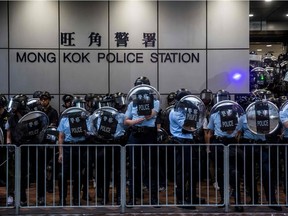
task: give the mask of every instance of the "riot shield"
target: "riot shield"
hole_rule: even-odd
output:
[[[26,140],[29,140],[37,138],[40,144],[43,140],[45,132],[49,124],[49,119],[47,115],[43,112],[39,111],[31,111],[25,115],[18,121],[19,127],[20,127],[23,134],[23,138]]]
[[[271,102],[266,100],[262,100],[264,101],[256,101],[252,103],[248,106],[246,110],[247,122],[247,126],[250,131],[255,134],[264,135],[270,134],[272,133],[278,128],[279,124],[279,111],[277,106]]]
[[[136,107],[137,105],[137,111],[139,116],[142,115],[150,115],[152,112],[153,107],[154,109],[154,100],[156,100],[160,101],[160,95],[158,91],[153,87],[149,85],[142,84],[134,87],[128,92],[126,99],[126,103],[127,105],[131,102],[133,102]]]
[[[99,139],[106,140],[113,140],[117,129],[118,121],[118,113],[117,109],[108,106],[104,106],[96,110],[91,116],[90,124],[92,133],[98,137]]]
[[[57,131],[57,127],[53,126],[49,126],[46,130],[45,132],[44,139],[43,143],[52,144],[56,144],[57,140],[58,140],[58,136],[59,132]]]
[[[81,107],[71,107],[65,110],[64,110],[60,116],[60,119],[65,118],[67,118],[69,122],[70,130],[72,137],[80,137],[85,136],[86,132],[88,131],[87,128],[86,120],[89,116],[89,112],[83,108]]]
[[[157,131],[157,143],[159,144],[163,144],[170,143],[171,140],[169,135],[165,129],[163,128],[159,128]]]
[[[40,104],[40,99],[38,98],[31,98],[29,99],[28,100],[27,105],[28,107],[31,111],[36,110],[37,110],[37,108]]]
[[[269,72],[264,68],[260,67],[256,67],[250,71],[250,81],[251,91],[255,90],[256,89],[263,89],[267,87],[270,83],[271,82],[271,78]]]
[[[170,125],[169,116],[171,111],[174,107],[174,105],[173,105],[166,107],[165,110],[162,111],[161,116],[161,121],[163,129],[169,134],[170,134]]]
[[[182,113],[185,117],[184,123],[182,127],[184,128],[182,129],[189,132],[193,132],[201,128],[203,124],[206,110],[205,105],[202,100],[198,97],[193,95],[187,95],[182,98],[175,106],[175,111],[178,112]]]
[[[221,130],[227,132],[234,131],[237,125],[238,125],[239,119],[244,113],[242,106],[240,106],[237,102],[230,100],[225,100],[217,103],[213,106],[210,113],[212,115],[217,112],[219,113],[221,125]]]

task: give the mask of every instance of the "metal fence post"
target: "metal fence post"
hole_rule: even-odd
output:
[[[17,215],[19,214],[20,200],[20,185],[21,167],[21,147],[15,147],[15,173],[14,178],[15,176],[15,210]]]
[[[228,212],[229,210],[229,198],[230,200],[229,193],[229,146],[224,146],[224,200],[225,212]]]
[[[125,213],[126,199],[126,148],[125,146],[121,146],[121,155],[120,153],[121,161],[121,172],[120,176],[121,180],[121,213]]]

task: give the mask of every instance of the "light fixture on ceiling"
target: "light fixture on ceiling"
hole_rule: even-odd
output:
[[[259,52],[262,52],[262,49],[258,49],[255,51]]]
[[[253,17],[255,15],[253,14],[249,14],[249,17]]]
[[[272,45],[271,44],[267,44],[266,47],[272,47]]]

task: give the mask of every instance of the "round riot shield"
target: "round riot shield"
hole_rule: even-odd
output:
[[[247,126],[250,131],[255,134],[264,135],[273,133],[278,127],[279,125],[279,111],[276,105],[269,101],[264,100],[266,101],[256,101],[252,103],[248,106],[246,110],[247,122]]]
[[[39,111],[31,111],[22,117],[18,122],[21,128],[21,130],[23,133],[23,137],[28,140],[37,137],[40,143],[42,141],[44,137],[44,134],[49,124],[49,119],[47,115],[43,112]]]
[[[157,131],[157,142],[158,144],[162,144],[169,143],[170,139],[169,134],[167,132],[164,128],[159,128]]]
[[[237,117],[239,117],[245,113],[245,112],[241,106],[236,102],[231,100],[224,100],[215,104],[212,108],[210,112],[211,115],[216,112],[224,110],[232,111],[236,113],[237,115]]]
[[[0,144],[4,144],[4,135],[2,129],[0,127]]]
[[[126,103],[127,105],[131,102],[133,102],[134,105],[137,106],[137,111],[139,116],[151,115],[152,111],[152,110],[154,107],[154,100],[156,100],[160,101],[160,95],[158,91],[153,87],[149,85],[142,84],[134,87],[128,92],[126,99]]]
[[[175,111],[178,112],[182,113],[185,117],[184,123],[182,127],[184,128],[182,129],[189,132],[193,132],[201,128],[203,124],[205,116],[206,108],[205,110],[205,105],[202,100],[198,97],[193,95],[185,95],[175,106]]]
[[[67,118],[69,123],[70,132],[72,137],[81,137],[85,136],[88,130],[86,121],[89,115],[89,112],[83,108],[79,107],[71,107],[65,110],[64,110],[60,117],[60,121],[62,121],[62,118]]]
[[[27,105],[30,110],[32,111],[36,109],[40,104],[40,99],[38,98],[31,98],[29,99],[28,100]]]
[[[90,124],[93,135],[94,134],[99,138],[103,140],[110,140],[114,139],[114,136],[116,132],[118,123],[118,110],[112,107],[106,106],[98,109],[91,115],[91,119]]]
[[[167,107],[166,106],[165,110],[162,111],[161,116],[161,123],[164,130],[170,134],[170,125],[169,116],[171,111],[174,107],[174,105],[172,105]]]
[[[250,73],[250,80],[251,90],[257,89],[261,89],[265,88],[270,84],[271,80],[271,78],[269,73],[265,68],[259,67],[255,67],[257,68],[252,69]]]
[[[80,114],[88,116],[89,114],[89,112],[85,109],[81,107],[71,107],[67,109],[66,109],[61,113],[60,118],[60,119],[64,116],[66,116],[70,114],[77,113],[82,113]]]
[[[58,138],[59,131],[58,133],[57,128],[58,127],[53,126],[49,126],[46,130],[45,132],[44,139],[44,143],[51,144],[55,144],[57,142]]]
[[[219,115],[221,127],[220,129],[224,132],[230,133],[231,132],[235,130],[237,125],[238,125],[239,119],[244,113],[244,111],[242,107],[237,103],[231,100],[225,100],[217,103],[213,106],[210,113],[212,115],[216,113],[220,114]]]

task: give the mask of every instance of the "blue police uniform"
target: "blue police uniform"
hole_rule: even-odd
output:
[[[212,143],[220,143],[226,145],[230,144],[237,143],[236,135],[241,132],[242,127],[244,119],[244,116],[232,116],[237,119],[237,120],[230,124],[230,120],[224,123],[223,124],[221,117],[223,111],[225,116],[225,110],[218,110],[210,116],[209,122],[207,128],[210,130],[214,131],[214,135]],[[240,184],[240,170],[243,170],[239,167],[243,162],[243,154],[241,150],[236,146],[230,147],[229,156],[229,165],[230,183],[231,188],[235,191],[234,195],[236,205],[237,204],[241,203]],[[223,152],[223,146],[216,146],[211,148],[211,153],[212,153],[211,157],[214,161],[217,160],[217,174],[218,178],[217,180],[220,188],[220,192],[221,200],[224,201],[224,175],[223,171],[224,167],[223,160],[224,157]],[[243,211],[243,208],[237,206],[237,210]],[[234,160],[237,156],[237,162]],[[217,157],[213,154],[216,153]],[[235,180],[237,175],[237,181]]]
[[[260,144],[266,142],[266,138],[265,135],[252,133],[248,128],[247,123],[247,116],[245,113],[242,128],[243,134],[241,142],[244,144],[256,144],[252,146],[243,146],[243,151],[245,152],[246,168],[246,179],[244,179],[245,183],[246,187],[247,185],[249,195],[251,199],[250,203],[256,204],[258,203],[258,199],[257,178],[256,174],[257,164],[258,164],[260,168],[260,146],[255,145],[258,143]]]
[[[83,167],[83,163],[80,160],[86,156],[84,154],[86,147],[83,151],[80,146],[73,146],[73,144],[82,144],[80,143],[86,144],[86,139],[84,134],[76,136],[72,133],[68,116],[61,117],[61,119],[57,130],[65,135],[64,142],[63,144],[71,144],[68,146],[62,146],[63,150],[62,151],[63,156],[62,163],[62,172],[60,172],[58,181],[60,201],[59,204],[62,205],[66,205],[67,189],[67,182],[69,175],[70,166],[72,166],[71,170],[73,171],[71,175],[73,180],[73,188],[72,192],[73,198],[73,205],[79,205],[79,199],[81,180],[82,176],[81,171]],[[89,127],[89,120],[88,117],[85,121],[87,130]],[[72,157],[72,161],[70,161],[70,157]]]
[[[141,147],[133,147],[129,147],[129,159],[130,163],[129,178],[130,182],[129,189],[129,199],[128,204],[135,204],[136,198],[140,198],[141,192],[141,175],[144,176],[144,184],[146,183],[151,186],[151,204],[158,204],[157,175],[157,163],[153,163],[149,161],[149,148],[142,147],[143,151],[144,171],[143,175],[141,173],[141,165],[142,161],[141,152]],[[142,122],[136,125],[133,125],[131,132],[128,138],[127,144],[153,144],[157,143],[157,134],[156,121],[157,115],[156,115],[149,119],[146,119]],[[138,110],[137,106],[134,102],[130,102],[127,107],[125,114],[125,119],[135,120],[141,118],[145,118],[145,115],[138,115]],[[153,100],[153,109],[157,114],[160,109],[160,100]],[[154,147],[150,147],[150,158],[157,159],[157,151]],[[151,173],[150,174],[151,184],[148,184],[147,182],[149,178],[149,164]],[[133,178],[134,176],[134,182]]]
[[[170,132],[172,135],[173,142],[176,144],[190,144],[190,146],[182,146],[176,147],[176,180],[177,188],[176,190],[177,204],[194,204],[199,203],[199,199],[197,200],[196,196],[196,192],[197,184],[199,177],[199,168],[198,170],[199,164],[199,148],[194,146],[193,145],[194,141],[192,133],[184,132],[183,129],[184,122],[186,118],[182,112],[178,111],[173,108],[169,115],[170,128]],[[192,176],[192,179],[189,178]]]
[[[96,184],[99,191],[99,197],[103,196],[102,204],[106,204],[109,200],[109,195],[110,181],[112,177],[116,187],[116,199],[117,204],[120,204],[121,197],[120,180],[120,171],[121,173],[120,164],[121,164],[120,159],[121,149],[117,146],[109,146],[109,144],[118,144],[125,145],[126,141],[125,137],[127,128],[124,124],[125,117],[124,113],[117,113],[114,117],[117,122],[115,133],[107,134],[107,139],[103,138],[99,138],[99,142],[107,145],[104,147],[97,147],[97,154],[98,152],[97,161],[97,172],[98,172]],[[93,121],[91,118],[91,126],[94,127],[96,126],[98,132],[100,127],[102,119],[98,118],[95,126],[93,126]],[[107,125],[105,126],[112,130],[113,126]],[[114,173],[112,173],[112,165],[114,159],[114,163],[113,165],[114,169]],[[114,148],[114,156],[112,161],[112,151]],[[99,175],[105,172],[105,176]],[[100,194],[100,190],[102,194]],[[104,183],[105,180],[105,185]]]

